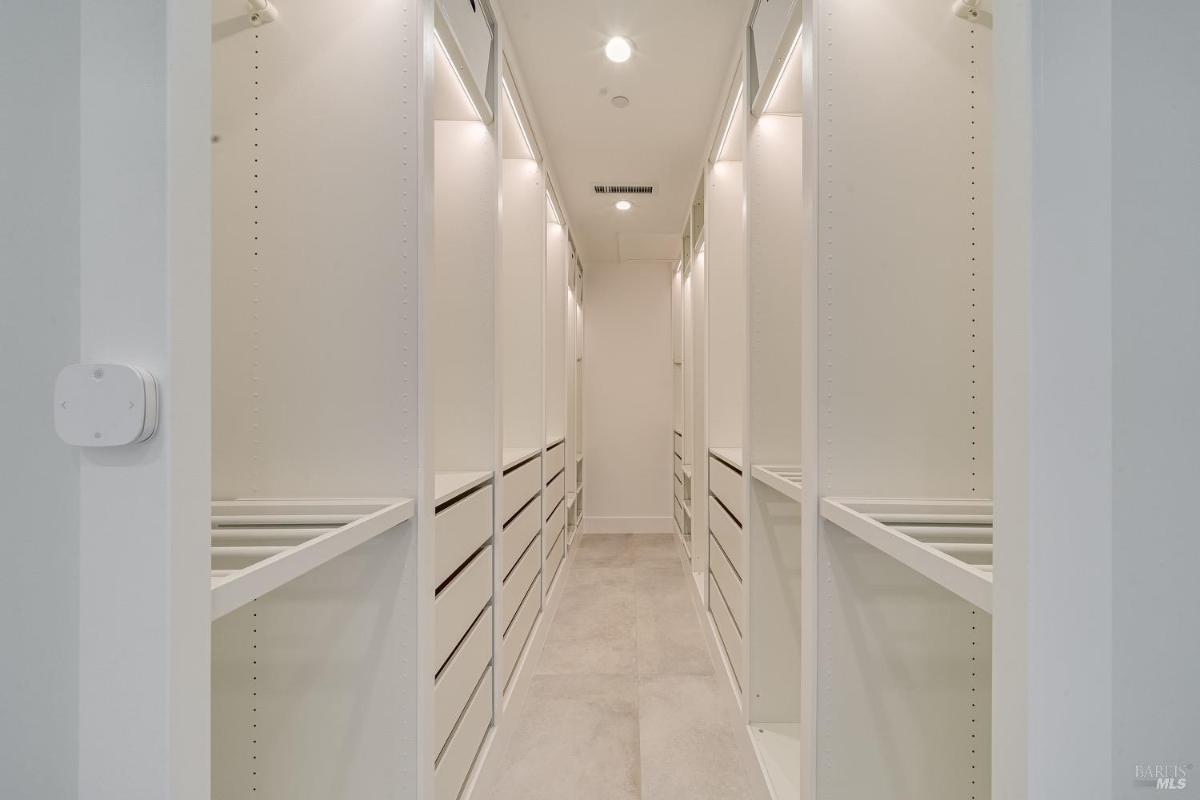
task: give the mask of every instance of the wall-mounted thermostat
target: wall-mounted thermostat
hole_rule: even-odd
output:
[[[104,447],[121,446],[145,441],[154,435],[158,422],[158,390],[155,378],[140,368],[121,364],[94,364],[69,365],[59,373],[55,385],[54,408],[55,428],[60,438],[68,444],[86,447]]]

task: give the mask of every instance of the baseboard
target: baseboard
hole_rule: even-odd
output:
[[[653,534],[672,533],[674,529],[674,520],[672,516],[650,517],[591,516],[585,516],[581,524],[581,532],[586,534],[597,533],[624,533]]]

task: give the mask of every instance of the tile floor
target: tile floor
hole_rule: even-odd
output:
[[[750,796],[750,784],[720,692],[729,692],[724,674],[710,661],[673,535],[620,535],[592,534],[581,537],[573,564],[563,576],[562,597],[538,663],[533,666],[529,693],[502,763],[505,767],[491,800],[741,800]]]

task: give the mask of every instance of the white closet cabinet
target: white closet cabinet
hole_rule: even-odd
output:
[[[824,1],[816,51],[820,141],[819,182],[808,189],[820,195],[817,291],[821,318],[819,341],[806,355],[819,361],[820,489],[818,675],[818,795],[824,799],[991,797],[991,656],[992,444],[991,29],[955,16],[940,3]],[[880,36],[882,14],[901,16],[906,24]]]
[[[212,501],[209,566],[212,591],[211,664],[211,794],[223,798],[388,797],[418,774],[414,734],[417,719],[419,593],[417,532],[413,517],[417,485],[417,250],[409,232],[420,218],[415,195],[393,189],[419,183],[417,120],[403,106],[416,102],[422,14],[413,2],[354,8],[323,0],[286,6],[284,21],[253,27],[242,0],[219,0],[212,5]]]
[[[426,751],[433,774],[431,796],[436,800],[455,800],[465,788],[493,730],[500,660],[496,656],[496,632],[507,610],[497,599],[496,575],[509,556],[509,540],[498,536],[497,511],[505,506],[505,482],[494,479],[500,473],[497,360],[499,240],[498,200],[502,182],[500,122],[486,99],[498,97],[497,58],[492,23],[481,8],[475,12],[465,3],[436,3],[433,63],[432,144],[433,239],[426,298],[429,364],[424,374],[430,383],[434,488],[434,554],[440,568],[433,583],[432,650],[433,730],[421,729],[434,740]]]

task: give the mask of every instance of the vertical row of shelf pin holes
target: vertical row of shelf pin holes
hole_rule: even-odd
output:
[[[978,363],[979,341],[978,337],[979,269],[977,186],[977,83],[976,26],[966,26],[969,48],[969,102],[968,148],[969,180],[968,195],[970,199],[968,207],[970,288],[969,297],[970,338],[969,342],[970,360],[970,404],[970,486],[972,495],[978,494],[978,426],[979,422],[978,385],[979,376]]]
[[[260,431],[260,419],[261,399],[259,394],[262,383],[259,379],[261,353],[260,320],[262,273],[260,254],[262,229],[260,215],[260,205],[262,201],[261,159],[261,120],[260,116],[261,80],[261,35],[256,31],[253,38],[253,54],[251,74],[252,126],[250,157],[252,220],[251,242],[254,316],[251,329],[253,394],[250,399],[252,404],[252,418],[253,456],[251,482],[254,494],[258,493],[262,460]],[[257,793],[257,729],[258,725],[257,610],[252,612],[251,661],[251,775],[251,793]],[[261,24],[252,18],[253,25]]]

